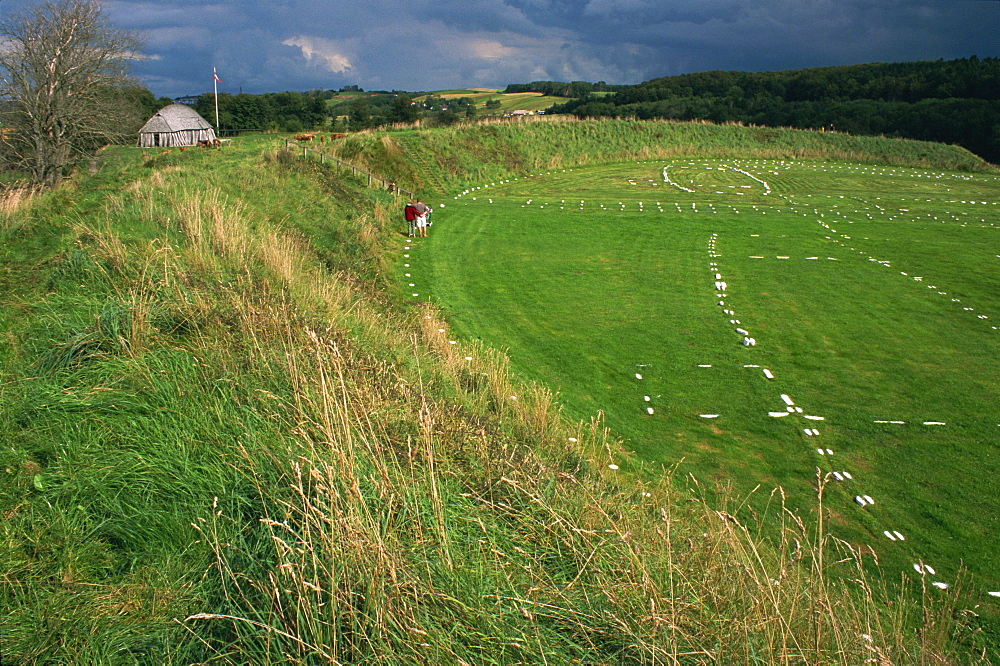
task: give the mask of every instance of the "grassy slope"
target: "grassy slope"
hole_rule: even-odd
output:
[[[110,152],[99,174],[3,215],[0,296],[5,345],[0,365],[3,538],[0,648],[7,663],[310,663],[321,661],[380,663],[586,663],[704,661],[856,662],[875,651],[900,662],[949,653],[971,662],[970,644],[952,622],[952,601],[936,596],[884,606],[884,593],[829,579],[825,561],[841,554],[820,525],[787,521],[780,537],[764,543],[667,480],[648,485],[607,470],[619,453],[600,428],[564,422],[547,393],[512,381],[501,357],[475,345],[451,345],[435,312],[395,308],[383,290],[394,209],[385,197],[249,139],[222,150],[146,154],[132,148]],[[447,152],[450,133],[433,142]]]
[[[990,167],[979,158],[960,148],[933,143],[772,128],[649,121],[581,121],[547,120],[543,117],[528,121],[503,121],[437,129],[355,133],[335,145],[336,155],[394,178],[405,189],[431,194],[435,183],[445,184],[437,194],[451,193],[473,185],[518,174],[628,160],[684,156],[838,160],[869,164],[917,166],[954,170],[982,170]]]

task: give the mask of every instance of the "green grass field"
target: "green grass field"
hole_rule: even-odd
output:
[[[473,99],[477,107],[483,107],[487,101],[497,99],[502,103],[497,109],[482,113],[487,115],[491,113],[499,115],[517,110],[537,111],[546,109],[554,104],[566,102],[566,98],[550,96],[535,92],[517,93],[504,93],[500,90],[482,89],[455,89],[451,90],[436,91],[432,94],[441,96],[445,99],[467,97]]]
[[[0,209],[0,530],[0,660],[5,664],[625,664],[739,664],[980,663],[997,659],[1000,631],[987,576],[944,593],[929,582],[954,582],[953,558],[974,555],[977,573],[991,563],[982,545],[995,509],[980,480],[995,478],[989,456],[994,320],[990,307],[993,172],[964,152],[934,145],[703,124],[508,122],[349,136],[338,147],[400,183],[417,174],[447,190],[475,174],[550,172],[444,199],[429,240],[409,243],[398,235],[399,198],[339,167],[287,148],[279,136],[240,136],[219,150],[107,148],[55,191],[8,190]],[[731,146],[743,157],[886,155],[906,163],[972,164],[981,174],[936,177],[901,169],[878,170],[866,194],[871,168],[814,163],[709,163],[669,156]],[[875,545],[884,564],[910,569],[908,580],[870,575],[835,536]],[[852,473],[856,482],[816,498],[807,480],[822,462]],[[753,507],[781,480],[801,521],[777,498],[754,518],[740,505],[758,477],[765,483]],[[823,421],[766,416],[784,405],[782,393]],[[638,453],[632,456],[598,423],[582,421],[599,410]],[[939,571],[922,586],[911,574],[917,556]],[[796,433],[811,423],[835,455],[811,455],[819,440]],[[666,160],[596,167],[613,154]],[[562,387],[562,399],[521,380],[525,375]],[[883,523],[907,535],[907,542],[877,541]],[[865,511],[849,503],[853,493],[869,493],[879,502]],[[736,326],[745,326],[759,344],[742,348]],[[712,492],[712,479],[732,482],[733,492]],[[445,313],[419,302],[427,297],[449,303]],[[656,471],[687,456],[676,475]],[[401,148],[427,155],[416,165]],[[497,347],[509,346],[517,373]]]
[[[557,389],[571,417],[588,418],[598,412],[637,455],[622,467],[641,464],[645,474],[676,463],[706,484],[731,484],[745,494],[760,486],[749,506],[764,504],[777,484],[786,489],[792,505],[811,506],[817,468],[826,474],[834,534],[852,543],[871,546],[888,576],[899,570],[919,578],[914,565],[929,564],[936,573],[926,580],[951,585],[963,564],[975,575],[969,593],[993,613],[999,600],[986,594],[1000,589],[1000,557],[993,545],[1000,523],[1000,462],[995,451],[1000,427],[1000,329],[1000,214],[1000,177],[841,163],[683,158],[557,170],[471,186],[436,212],[430,238],[407,242],[400,270],[405,290],[442,306],[455,334],[506,349],[520,373]],[[859,494],[876,502],[862,508],[853,499]]]

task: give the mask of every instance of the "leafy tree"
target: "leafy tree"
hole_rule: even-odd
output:
[[[261,130],[270,128],[275,120],[275,114],[274,107],[268,96],[239,94],[234,96],[230,96],[224,101],[220,96],[220,124],[222,128],[233,130]]]
[[[58,184],[66,167],[74,157],[96,146],[132,138],[142,122],[142,104],[135,97],[136,83],[128,73],[128,66],[140,47],[135,35],[113,27],[102,13],[97,0],[61,0],[57,2],[45,2],[9,17],[0,24],[0,39],[5,45],[0,51],[0,95],[12,103],[6,121],[12,131],[7,139],[17,159],[29,172],[34,181],[49,185]]]
[[[352,130],[364,129],[371,125],[371,107],[366,99],[360,98],[351,103],[349,117],[349,125]]]
[[[141,109],[141,117],[147,119],[161,109],[172,104],[173,100],[168,97],[161,97],[157,98],[148,89],[137,87],[126,93],[131,96],[132,101]]]
[[[416,106],[412,102],[412,97],[401,95],[397,95],[392,102],[387,117],[388,121],[392,123],[407,123],[415,121],[419,116],[419,112]]]
[[[299,92],[282,92],[265,95],[274,109],[274,113],[280,123],[290,131],[296,131],[300,129],[317,127],[323,124],[327,116],[326,104],[321,100],[311,97]]]
[[[459,115],[450,109],[446,109],[438,112],[435,117],[436,124],[443,126],[449,126],[454,124],[460,120]]]

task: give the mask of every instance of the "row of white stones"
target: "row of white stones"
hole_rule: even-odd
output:
[[[782,399],[786,405],[786,410],[782,412],[773,411],[768,413],[773,417],[786,416],[793,414],[798,414],[807,419],[818,420],[823,420],[823,417],[808,415],[804,414],[802,409],[794,404],[790,397],[786,394],[781,394]],[[922,174],[903,172],[891,169],[882,169],[878,175],[891,174],[904,175],[910,177],[944,178],[948,177],[966,179],[965,176],[953,174]],[[783,168],[788,171],[793,168],[810,167],[823,171],[833,171],[837,169],[834,167],[829,169],[801,163],[797,163],[793,161],[788,163],[780,162],[781,166],[776,168]],[[934,575],[937,573],[932,566],[925,564],[922,561],[913,565],[915,571],[922,576],[927,574]],[[462,192],[461,195],[454,197],[457,199],[461,196],[467,195],[484,188],[506,183],[519,179],[515,178],[468,189]],[[728,286],[721,278],[721,273],[719,273],[717,264],[709,267],[716,273],[717,287],[721,286],[719,297],[725,299],[725,287]],[[875,500],[868,495],[856,495],[855,502],[863,507],[875,504]],[[901,533],[895,530],[884,530],[883,534],[891,541],[902,541],[906,539]],[[852,480],[853,478],[851,474],[845,470],[831,472],[831,476],[837,481]],[[899,209],[899,213],[894,214],[890,214],[883,208],[874,203],[876,210],[884,214],[890,215],[889,219],[894,220],[902,213],[906,213],[911,212],[907,209]],[[663,173],[664,181],[690,193],[694,193],[695,190],[683,187],[670,181],[665,167]],[[739,171],[765,185],[767,192],[765,193],[770,193],[770,187],[765,181],[755,178],[746,171],[731,167],[734,171]],[[820,435],[818,428],[804,428],[803,433],[809,437],[815,437]],[[755,346],[756,341],[747,334],[743,335],[742,343],[746,346]],[[996,202],[991,202],[955,201],[954,203],[986,205],[996,205]],[[830,448],[816,448],[817,454],[825,456],[834,454]],[[714,234],[710,246],[710,255],[719,256],[715,252],[715,240],[718,234]],[[932,584],[936,587],[943,589],[949,588],[949,584],[939,581],[933,581]],[[735,313],[729,308],[725,308],[724,312],[732,316],[731,323],[739,323],[739,320],[735,319]],[[774,373],[765,367],[763,370],[764,376],[768,379],[774,379]],[[930,421],[923,421],[924,425],[945,425],[944,422]],[[791,199],[784,195],[778,194],[777,196],[790,204],[794,205]],[[762,214],[766,214],[766,211],[758,210],[757,206],[751,206],[752,211]],[[625,210],[627,205],[623,202],[618,202],[619,210]],[[692,202],[691,208],[695,213],[699,212],[697,208],[697,202]],[[740,213],[739,209],[733,206],[727,206],[733,213]],[[661,202],[656,202],[656,206],[659,212],[663,212],[663,208]],[[1000,597],[1000,591],[996,592],[990,591],[988,594],[995,597]],[[712,204],[708,203],[708,207],[712,213],[718,212]],[[878,423],[904,423],[901,421],[875,421]],[[705,414],[700,416],[707,418],[716,418],[718,415]],[[962,220],[953,214],[947,214],[953,219],[961,222]],[[642,380],[642,375],[640,371],[635,374],[637,380]],[[650,414],[654,413],[653,407],[649,406],[646,411]],[[564,209],[566,203],[564,199],[560,203],[560,209]],[[533,204],[533,200],[529,199],[522,207]],[[645,395],[644,399],[647,403],[651,401],[651,396]],[[674,205],[678,212],[682,211],[680,205],[676,203]],[[536,175],[548,175],[553,172],[547,172],[543,174],[534,174],[527,177],[533,177]],[[789,256],[777,256],[776,259],[789,259]],[[608,466],[613,469],[618,469],[618,466],[612,463]],[[640,211],[643,212],[643,204],[640,202],[638,206]],[[580,200],[579,205],[582,210],[585,202]],[[720,306],[725,307],[725,302],[720,299]],[[759,365],[753,365],[749,364],[744,367],[759,367]],[[632,185],[637,184],[633,179],[628,182]],[[603,204],[600,204],[600,208],[608,210]],[[828,257],[827,260],[838,260],[833,257]],[[834,211],[833,214],[840,216],[840,212]],[[807,257],[807,259],[817,259],[820,257]],[[547,205],[543,203],[538,205],[543,208]],[[875,219],[869,214],[865,214],[870,219]],[[737,329],[737,333],[742,333],[743,329]],[[884,265],[888,265],[888,262],[878,262]],[[878,169],[872,169],[873,176],[877,170]],[[818,210],[813,213],[818,214],[822,217]],[[734,194],[740,195],[744,193],[735,192]],[[724,192],[716,192],[719,194],[727,194]],[[770,173],[778,174],[777,170]],[[979,221],[985,223],[985,218]],[[844,199],[843,194],[838,197]],[[961,215],[968,215],[964,211]],[[491,198],[488,203],[493,203]],[[575,442],[575,437],[570,439]],[[876,261],[873,257],[870,261]],[[753,258],[764,258],[762,257],[751,257]],[[920,201],[917,198],[913,201]],[[989,226],[994,226],[991,222]],[[566,169],[561,171],[565,173]],[[476,196],[471,198],[475,200]],[[810,197],[813,195],[805,195]],[[849,236],[846,240],[850,240]],[[704,367],[711,367],[707,365]]]
[[[741,324],[734,310],[723,300],[727,295],[724,291],[729,286],[722,273],[716,260],[722,255],[717,252],[718,233],[712,233],[708,241],[708,267],[713,276],[719,306],[724,308],[722,313],[730,317],[729,321],[731,325]],[[784,409],[769,411],[769,417],[780,418],[796,415],[813,422],[825,421],[825,417],[805,413],[786,392],[779,396],[784,405]],[[877,503],[870,495],[859,493],[854,496],[854,503],[863,508],[873,506]],[[921,560],[913,564],[914,569],[921,575],[937,575],[934,568]],[[830,471],[830,476],[835,480],[841,482],[854,480],[853,474],[845,470]],[[756,347],[756,341],[750,337],[748,331],[740,326],[734,330],[743,337],[742,344],[748,347]],[[897,530],[885,529],[882,534],[891,541],[905,541],[905,537]],[[813,438],[821,436],[820,429],[811,425],[801,429],[804,437]],[[834,455],[834,450],[825,446],[815,447],[816,454],[826,457]],[[776,380],[775,373],[769,368],[761,368],[764,377],[770,381]],[[951,585],[939,580],[935,580],[930,583],[938,589],[948,589]],[[719,414],[700,414],[700,418],[717,418]],[[747,368],[760,368],[760,364],[746,364]],[[938,422],[925,422],[927,426]],[[711,367],[708,363],[700,367]]]
[[[849,235],[840,233],[839,237],[825,236],[826,239],[859,254],[872,262],[887,268],[892,268],[891,260],[881,260],[873,256],[863,249],[859,249],[846,241],[855,241],[858,240]],[[933,284],[927,284],[927,288],[938,295],[950,297],[952,303],[962,303],[962,300]],[[915,282],[921,283],[925,280],[924,276],[911,275],[906,271],[899,271],[900,275],[911,279]],[[837,230],[820,218],[817,223],[825,229],[834,234],[838,234]],[[975,308],[967,305],[961,305],[962,311],[967,312],[975,312]],[[976,318],[980,320],[989,320],[989,315],[977,313]],[[992,325],[991,330],[1000,330],[998,326]],[[860,245],[855,242],[854,245]]]

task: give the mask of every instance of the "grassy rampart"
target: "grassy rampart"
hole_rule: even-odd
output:
[[[610,120],[570,120],[541,117],[530,120],[497,121],[443,128],[354,133],[334,145],[336,156],[391,178],[407,189],[428,191],[439,180],[454,188],[523,173],[637,159],[667,158],[681,156],[832,160],[871,164],[910,166],[966,171],[989,170],[993,167],[963,148],[928,142],[787,129],[689,122]]]
[[[899,594],[864,579],[857,553],[831,538],[824,527],[821,487],[813,520],[787,514],[776,492],[773,513],[781,528],[767,538],[733,518],[738,497],[708,507],[696,484],[666,469],[653,483],[608,467],[623,454],[599,423],[567,423],[550,393],[512,378],[501,355],[473,344],[453,344],[434,310],[394,305],[383,283],[396,205],[387,195],[251,138],[219,151],[108,151],[98,173],[5,210],[0,219],[0,432],[2,532],[0,603],[0,651],[4,664],[319,663],[846,663],[975,662],[977,642],[951,596]],[[470,177],[461,161],[490,150],[476,168],[499,172],[556,156],[540,144],[559,132],[625,132],[578,123],[571,126],[494,126],[421,135],[454,183]],[[385,167],[396,140],[367,135],[344,147],[380,145],[370,164]],[[520,130],[535,133],[517,143],[510,138]],[[562,159],[583,159],[583,147]]]

